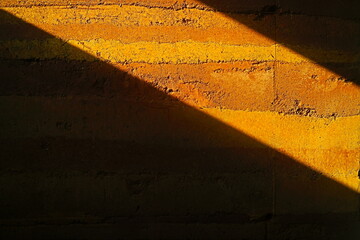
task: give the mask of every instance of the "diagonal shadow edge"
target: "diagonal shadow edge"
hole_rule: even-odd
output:
[[[360,11],[360,3],[352,0],[340,1],[317,1],[317,3],[308,0],[299,2],[295,0],[285,1],[278,0],[268,1],[269,5],[262,6],[264,8],[249,13],[258,16],[260,22],[267,17],[275,18],[275,31],[270,33],[259,24],[249,24],[241,20],[237,15],[232,13],[230,10],[243,5],[247,5],[247,0],[229,0],[225,1],[211,0],[199,0],[203,3],[211,8],[222,12],[226,15],[240,23],[245,25],[263,35],[275,41],[275,44],[280,44],[293,51],[337,74],[343,77],[348,81],[360,85],[357,71],[359,63],[359,58],[357,52],[359,52],[358,45],[355,37],[359,37],[360,31],[350,32],[346,30],[336,36],[330,35],[331,23],[326,26],[326,34],[323,38],[322,45],[314,45],[315,42],[319,42],[319,39],[313,40],[309,32],[304,32],[302,36],[296,32],[310,28],[307,22],[303,23],[296,22],[293,18],[301,17],[304,9],[308,11],[316,6],[327,6],[325,11],[329,11],[333,17],[345,18],[347,12],[356,13]],[[329,51],[333,50],[339,50],[338,55],[339,58],[353,56],[357,61],[347,63],[327,61],[326,57],[316,51],[316,49],[324,49],[325,52],[327,47]],[[282,26],[279,25],[280,19],[286,17],[289,19],[282,20]],[[332,43],[338,43],[334,49],[334,46],[328,48]],[[314,19],[318,20],[317,15],[309,15]],[[338,26],[333,26],[334,29],[340,30]],[[353,23],[359,20],[352,19]],[[315,32],[319,29],[313,29],[312,32]],[[348,42],[349,39],[356,40]],[[335,38],[330,40],[326,38]],[[257,6],[256,2],[252,3]],[[284,12],[280,11],[284,8]],[[305,12],[303,16],[307,16]]]
[[[117,81],[128,79],[136,86],[141,86],[142,90],[134,93],[117,86],[116,91],[107,96],[102,90],[94,92],[86,92],[91,86],[84,85],[83,79],[74,85],[70,85],[67,89],[58,89],[43,95],[46,97],[55,96],[55,100],[59,96],[97,96],[101,98],[108,97],[121,100],[128,103],[131,102],[135,108],[144,109],[144,105],[154,105],[154,101],[149,100],[157,99],[161,102],[166,102],[165,107],[171,109],[174,121],[172,126],[161,127],[159,131],[151,132],[151,123],[144,128],[135,124],[135,128],[141,128],[149,131],[154,134],[159,133],[163,133],[164,138],[160,140],[160,145],[165,147],[164,143],[171,144],[177,143],[170,138],[167,132],[172,131],[172,127],[184,125],[184,128],[190,128],[191,130],[182,137],[191,143],[183,145],[182,149],[189,147],[192,143],[200,141],[204,144],[194,148],[201,149],[205,146],[213,146],[217,139],[222,139],[230,136],[231,145],[230,149],[243,149],[238,152],[227,149],[216,149],[218,155],[229,155],[238,155],[230,161],[222,160],[224,162],[220,166],[215,163],[213,166],[206,168],[204,162],[198,162],[200,168],[204,168],[211,171],[227,171],[234,172],[248,165],[236,165],[234,161],[244,161],[239,159],[247,157],[251,164],[256,165],[255,169],[271,166],[268,159],[259,159],[265,156],[254,153],[249,154],[254,156],[246,156],[249,149],[255,149],[255,153],[259,149],[266,149],[265,155],[271,154],[271,162],[276,161],[283,162],[283,166],[292,165],[295,160],[238,131],[214,118],[177,100],[170,96],[123,72],[106,62],[98,60],[79,49],[68,45],[60,39],[59,42],[69,49],[69,52],[84,55],[88,61],[100,66],[98,69],[106,69],[111,73],[117,72],[112,76],[105,76],[105,79],[112,78]],[[310,192],[319,196],[306,196],[305,200],[320,198],[319,202],[320,206],[325,201],[331,201],[332,198],[341,203],[341,198],[352,196],[359,197],[357,193],[338,183],[305,166],[295,163],[297,170],[318,176],[325,182],[329,189],[338,189],[337,193],[329,192]],[[26,88],[32,89],[31,83],[24,86],[19,85],[27,83],[19,81],[18,75],[12,76],[15,72],[10,70],[7,74],[8,79],[1,82],[2,96],[22,96],[34,97],[46,90],[45,88],[32,92],[27,92]],[[1,158],[10,160],[5,162],[2,160],[2,169],[11,169],[18,166],[34,168],[31,164],[23,162],[25,160],[17,159]],[[304,191],[307,187],[302,182],[290,187],[288,197],[295,202],[299,195],[304,195]],[[43,81],[44,84],[53,88],[60,87],[61,83],[55,80],[46,75],[44,79],[35,79],[35,81]],[[55,37],[33,26],[18,19],[19,24],[24,25],[46,38],[55,38]],[[9,61],[9,64],[24,62],[40,62],[44,60],[40,59],[17,60],[15,61],[3,59],[2,65]],[[148,121],[153,122],[159,120],[147,113],[139,117],[147,121],[140,121],[141,125]],[[74,91],[70,88],[80,86],[84,87],[80,92]],[[9,113],[13,113],[17,116],[16,109],[9,108]],[[77,64],[85,64],[80,62],[75,62],[74,68],[78,68]],[[64,60],[55,59],[55,65]],[[126,146],[135,144],[132,140],[130,143],[125,143]],[[343,194],[339,200],[338,196],[339,192]],[[193,116],[187,119],[186,114]],[[140,92],[146,96],[138,96]],[[192,132],[193,129],[197,129],[197,133]],[[1,11],[1,14],[8,14],[8,13]],[[55,101],[51,102],[49,105],[55,104]],[[190,170],[185,167],[185,172]],[[149,149],[150,153],[155,149]],[[16,67],[18,72],[21,68]],[[42,163],[45,167],[47,163]],[[24,49],[18,49],[19,52]],[[118,104],[122,106],[123,102]],[[276,180],[271,177],[272,181]],[[214,153],[210,151],[210,155]],[[276,210],[272,214],[276,214]],[[13,144],[10,139],[7,139]]]

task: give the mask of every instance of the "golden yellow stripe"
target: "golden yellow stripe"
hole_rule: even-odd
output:
[[[187,63],[224,62],[248,60],[265,61],[271,61],[275,60],[275,45],[269,47],[246,45],[232,45],[213,42],[204,42],[186,41],[171,43],[145,42],[125,43],[115,40],[109,40],[97,39],[86,41],[82,41],[70,40],[65,43],[57,39],[49,39],[47,40],[41,40],[23,41],[17,40],[0,42],[1,47],[0,54],[1,58],[16,59],[28,59],[32,58],[45,59],[62,58],[76,60],[93,60],[96,58],[112,62],[133,62],[156,63]],[[311,53],[314,59],[321,62],[356,62],[359,58],[359,54],[353,55],[348,55],[334,51],[333,52],[313,49]],[[276,61],[297,63],[298,62],[314,62],[282,46],[277,46]],[[78,50],[79,49],[94,57],[90,57]]]
[[[190,26],[117,26],[110,24],[103,24],[93,23],[91,24],[66,24],[62,25],[42,24],[37,24],[36,27],[59,38],[66,40],[72,39],[75,40],[89,40],[93,39],[116,40],[120,40],[125,43],[143,41],[166,42],[171,42],[191,40],[202,42],[217,42],[227,44],[248,44],[260,46],[270,46],[276,43],[253,30],[244,27],[243,29],[228,29],[217,27],[207,29],[199,28],[194,28]],[[27,39],[33,39],[42,38],[44,34],[39,33],[25,27],[17,31],[18,36],[23,36]],[[10,24],[2,26],[4,31],[12,32],[9,34],[4,34],[0,37],[4,40],[10,40],[17,37],[13,34],[14,24]]]
[[[66,44],[58,39],[51,39],[44,41],[39,40],[25,41],[10,41],[0,42],[3,51],[0,54],[1,58],[20,59],[27,59],[32,58],[45,59],[62,58],[76,60],[89,60],[93,59],[75,48],[78,48],[95,57],[112,62],[135,62],[158,63],[191,63],[214,62],[223,62],[241,60],[254,60],[265,61],[274,60],[274,47],[263,47],[226,45],[218,43],[205,43],[190,41],[172,43],[140,42],[126,44],[115,40],[104,40],[100,39],[96,40],[84,41],[69,40]],[[68,44],[77,47],[72,49]]]

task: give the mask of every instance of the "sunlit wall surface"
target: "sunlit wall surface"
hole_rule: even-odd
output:
[[[360,236],[359,211],[359,162],[360,126],[359,53],[360,25],[355,2],[349,1],[346,6],[328,1],[328,8],[314,11],[310,2],[300,5],[293,1],[222,1],[124,0],[84,1],[52,0],[30,1],[4,0],[0,4],[0,55],[2,78],[0,82],[0,138],[1,144],[0,207],[1,233],[4,238],[116,239],[121,238],[194,239],[353,239]]]

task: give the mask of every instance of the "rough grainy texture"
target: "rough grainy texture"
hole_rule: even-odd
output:
[[[359,205],[360,116],[359,55],[360,22],[357,14],[360,7],[354,1],[319,1],[231,0],[227,1],[209,0],[200,1],[190,0],[44,0],[38,1],[2,0],[0,4],[0,113],[0,239],[253,239],[257,240],[286,239],[356,239],[360,238]]]

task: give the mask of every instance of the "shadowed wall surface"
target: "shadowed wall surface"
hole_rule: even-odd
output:
[[[359,22],[355,16],[334,16],[331,11],[313,18],[313,12],[286,15],[264,1],[250,3],[210,1],[206,5],[193,1],[182,3],[164,0],[154,1],[44,1],[7,1],[2,2],[0,52],[2,73],[1,96],[1,233],[4,238],[120,238],[281,239],[350,239],[359,235],[358,224],[359,198],[358,194],[359,132],[358,46]],[[351,33],[344,43],[337,37]],[[321,26],[315,33],[307,26]],[[285,28],[291,32],[279,38]],[[279,20],[284,19],[283,27],[279,28]]]

